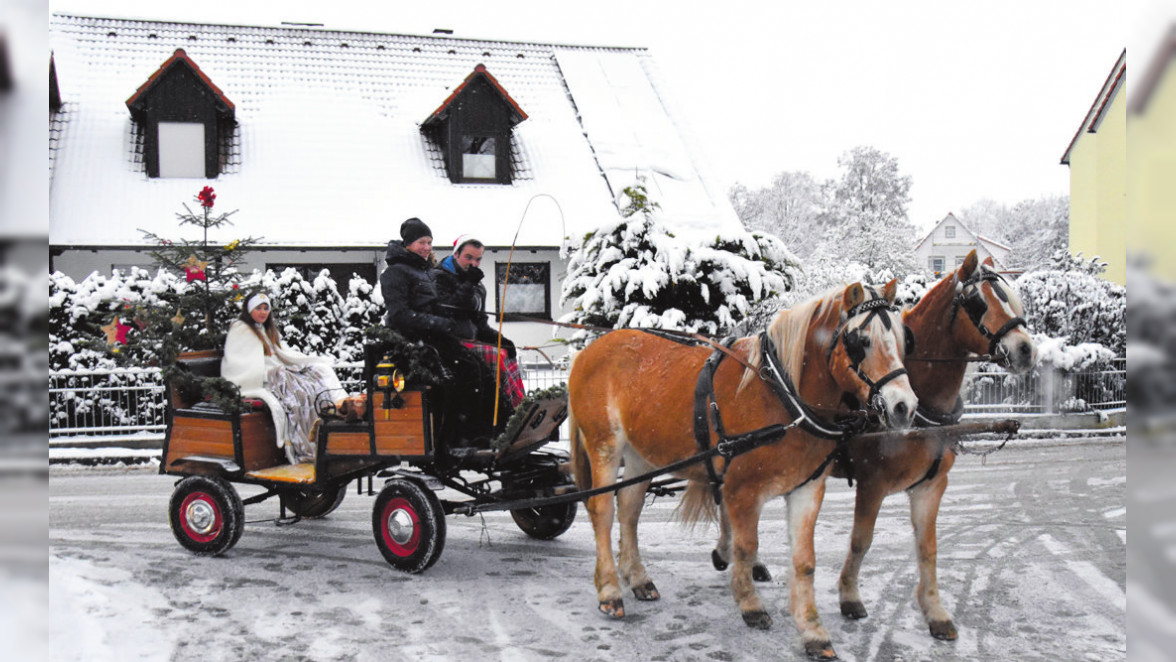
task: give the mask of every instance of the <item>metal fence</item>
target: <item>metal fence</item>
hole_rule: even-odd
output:
[[[1064,372],[1043,365],[1024,375],[1013,375],[989,364],[968,374],[961,390],[967,412],[982,413],[1065,413],[1115,409],[1126,407],[1126,359],[1115,359],[1107,370]]]
[[[63,371],[50,373],[50,439],[84,437],[161,436],[166,429],[164,385],[158,369],[118,369],[101,371]],[[1026,414],[1076,412],[1125,407],[1126,363],[1120,358],[1110,370],[1068,373],[1039,369],[1022,376],[1008,374],[994,367],[969,372],[962,389],[967,412]],[[567,365],[525,355],[520,356],[526,390],[530,392],[567,382]],[[343,363],[335,366],[341,381],[350,392],[362,391],[362,363]]]

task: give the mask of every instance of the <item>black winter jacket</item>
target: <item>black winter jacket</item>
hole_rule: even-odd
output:
[[[444,313],[453,316],[457,324],[456,333],[461,338],[472,338],[483,343],[494,345],[498,343],[498,332],[489,325],[489,319],[485,312],[487,293],[483,281],[483,272],[476,266],[463,271],[456,265],[454,257],[448,256],[430,272],[435,284],[440,304],[444,306]],[[503,338],[501,343],[511,357],[515,355],[514,345],[509,339]]]
[[[459,335],[456,322],[438,308],[438,294],[425,259],[407,250],[400,240],[391,240],[388,245],[385,258],[387,266],[379,277],[386,308],[385,325],[413,340],[425,338],[433,334]]]

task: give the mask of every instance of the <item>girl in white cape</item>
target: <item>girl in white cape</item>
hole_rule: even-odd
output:
[[[284,448],[291,463],[314,462],[316,447],[311,431],[318,416],[318,405],[338,402],[347,396],[327,358],[306,355],[286,346],[281,342],[271,309],[270,298],[264,293],[256,293],[246,299],[241,316],[231,324],[227,335],[221,366],[221,376],[239,386],[242,397],[261,399],[266,403],[273,418],[278,446]]]

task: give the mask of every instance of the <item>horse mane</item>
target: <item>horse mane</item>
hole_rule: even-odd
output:
[[[805,360],[805,342],[812,320],[821,315],[840,303],[840,295],[845,288],[832,288],[824,293],[777,313],[769,324],[766,331],[769,337],[777,348],[777,356],[784,370],[795,385],[799,383]],[[763,357],[761,344],[758,335],[753,337],[750,342],[748,361],[757,370],[763,366]],[[741,390],[756,376],[756,372],[746,370],[737,390]]]

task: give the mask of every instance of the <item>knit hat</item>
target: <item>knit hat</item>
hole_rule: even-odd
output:
[[[466,245],[473,242],[477,242],[479,245],[483,243],[473,234],[467,234],[469,233],[460,235],[454,242],[453,247],[453,255],[459,255],[461,248]]]
[[[246,300],[245,308],[246,312],[252,312],[255,308],[263,303],[267,304],[271,303],[269,297],[264,292],[258,292]]]
[[[422,237],[432,237],[432,232],[428,226],[418,218],[412,217],[403,222],[400,228],[400,233],[404,246],[408,246]]]

